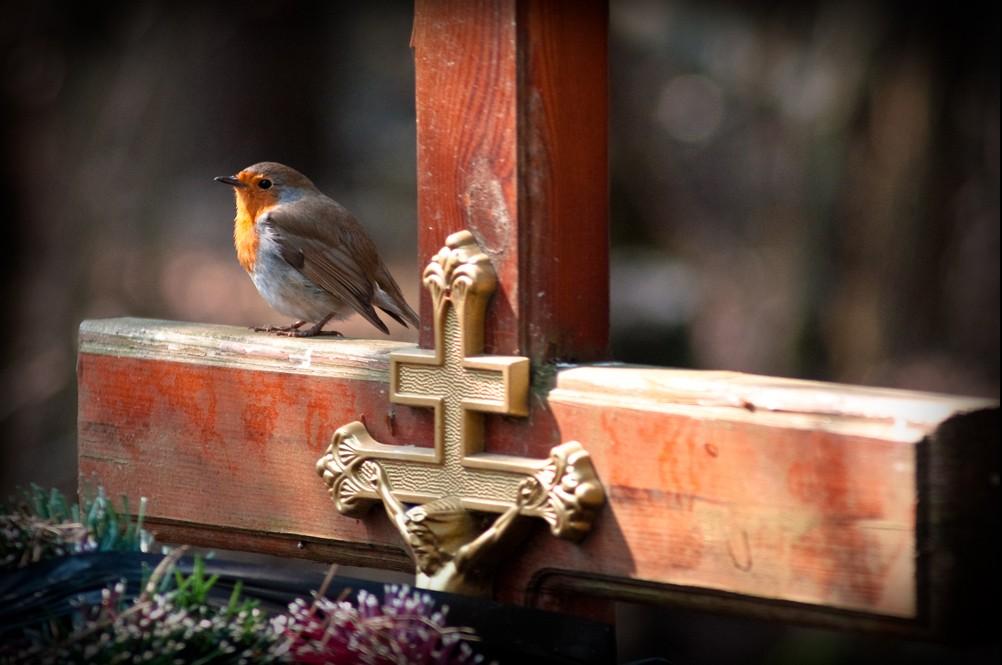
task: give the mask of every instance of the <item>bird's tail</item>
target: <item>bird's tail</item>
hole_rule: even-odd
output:
[[[405,327],[409,324],[415,328],[419,328],[419,320],[417,315],[404,298],[398,286],[389,273],[384,270],[385,277],[377,280],[376,290],[373,299],[373,304]]]

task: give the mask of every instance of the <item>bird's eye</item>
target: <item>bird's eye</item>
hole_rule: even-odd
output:
[[[267,189],[271,187],[272,186],[272,182],[268,179],[262,179],[258,182],[258,186],[262,189]]]

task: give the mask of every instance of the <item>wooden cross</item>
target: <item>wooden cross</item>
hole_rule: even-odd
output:
[[[998,405],[993,401],[714,372],[592,365],[552,365],[553,359],[585,363],[606,357],[608,325],[608,267],[606,207],[606,7],[594,0],[418,0],[413,38],[417,77],[419,256],[423,265],[450,233],[470,229],[498,271],[498,290],[487,311],[484,352],[528,357],[533,364],[528,419],[488,416],[483,425],[485,453],[542,458],[555,443],[574,439],[586,445],[609,495],[593,533],[579,545],[538,534],[506,565],[495,585],[500,600],[574,611],[585,598],[642,600],[802,621],[928,634],[977,625],[982,597],[998,586]],[[412,345],[384,341],[280,339],[228,327],[121,319],[82,324],[79,363],[80,480],[100,479],[112,493],[149,496],[149,521],[162,539],[408,570],[398,534],[382,519],[351,520],[334,512],[313,470],[336,428],[363,416],[373,438],[390,445],[433,440],[435,422],[428,410],[390,404],[390,352],[415,353]],[[421,347],[432,348],[434,326],[429,297],[422,298]]]

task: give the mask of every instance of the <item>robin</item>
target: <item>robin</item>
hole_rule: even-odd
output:
[[[306,176],[287,166],[273,162],[261,162],[248,167],[233,176],[219,176],[214,180],[234,187],[236,204],[234,240],[238,259],[259,292],[273,309],[298,320],[289,326],[271,326],[254,329],[297,337],[317,336],[328,321],[358,313],[384,333],[389,331],[376,312],[377,307],[402,325],[418,326],[418,318],[403,296],[398,285],[380,258],[373,243],[359,222],[340,204],[320,192]],[[308,322],[316,322],[305,330],[300,329]]]

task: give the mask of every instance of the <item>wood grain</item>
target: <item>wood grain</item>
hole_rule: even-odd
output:
[[[604,358],[608,348],[608,293],[606,4],[595,0],[559,1],[529,0],[417,0],[412,41],[415,58],[417,104],[419,251],[421,265],[438,250],[449,233],[469,228],[496,265],[500,286],[489,309],[486,347],[488,353],[528,355],[535,362],[556,359],[584,361]],[[427,349],[433,345],[430,316],[425,315],[419,343]],[[422,292],[421,312],[430,312],[428,295]]]
[[[738,613],[775,613],[786,606],[824,621],[913,628],[928,626],[932,616],[956,618],[960,601],[978,593],[957,591],[998,556],[981,525],[998,521],[998,410],[993,401],[713,372],[693,372],[607,365],[572,367],[557,372],[552,389],[541,394],[551,418],[552,443],[577,439],[591,452],[610,500],[593,533],[580,545],[557,541],[542,528],[498,580],[498,598],[568,611],[580,594],[699,605],[711,599]],[[400,538],[380,513],[360,521],[342,517],[334,509],[313,469],[335,428],[361,416],[379,441],[429,445],[430,421],[424,411],[390,406],[386,396],[387,353],[396,343],[275,338],[221,326],[190,327],[140,319],[83,323],[79,361],[79,433],[81,482],[104,482],[112,493],[150,497],[150,517],[170,532],[217,547],[231,530],[235,546],[354,563],[364,560],[400,568]],[[930,468],[956,469],[930,478]],[[322,364],[302,366],[304,355]],[[968,469],[956,459],[976,460]]]

